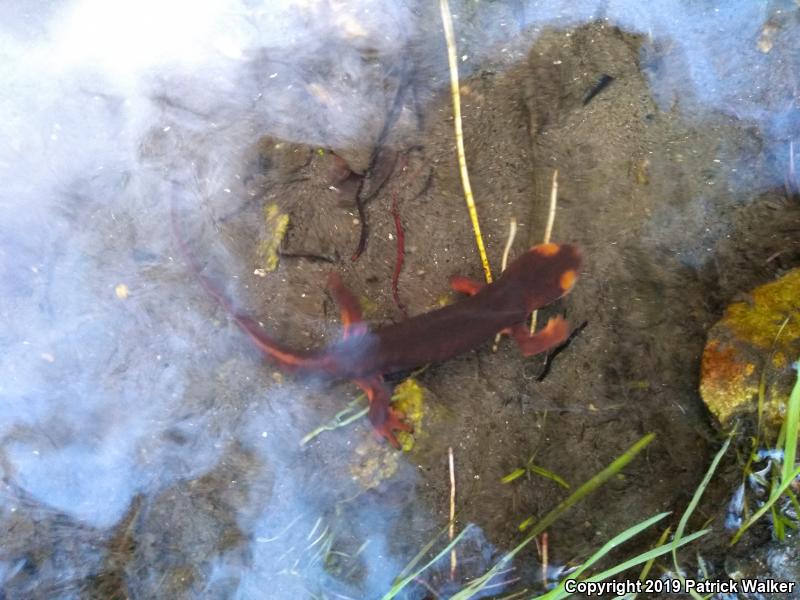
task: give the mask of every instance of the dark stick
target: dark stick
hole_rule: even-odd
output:
[[[588,324],[588,320],[583,322],[573,330],[567,339],[559,346],[546,354],[545,361],[542,372],[537,376],[536,381],[539,382],[543,381],[550,372],[554,358],[571,344],[572,340],[579,335]]]
[[[378,161],[382,156],[383,147],[389,132],[399,117],[407,87],[408,77],[407,68],[403,67],[401,71],[397,92],[372,153],[369,165],[356,193],[356,206],[361,224],[361,230],[358,244],[351,258],[353,262],[357,261],[366,248],[369,228],[366,218],[365,205],[370,198],[377,194],[382,186],[383,181],[375,190],[371,190],[369,197],[362,196],[365,181],[370,178]]]
[[[611,76],[604,73],[600,78],[598,82],[591,88],[584,98],[583,102],[583,106],[585,106],[610,84],[615,78]]]
[[[407,319],[408,317],[406,308],[399,298],[398,286],[399,278],[404,263],[405,249],[405,236],[399,213],[397,192],[392,193],[392,205],[391,210],[395,224],[397,239],[397,247],[396,260],[391,284],[392,294],[395,303]]]

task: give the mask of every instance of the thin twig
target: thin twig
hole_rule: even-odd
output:
[[[501,266],[501,272],[505,271],[507,265],[509,254],[515,238],[517,230],[517,224],[516,219],[512,217],[510,221],[509,233],[502,257]],[[493,353],[497,351],[500,339],[501,339],[502,333],[498,332],[495,337],[492,349]]]
[[[549,243],[551,238],[554,224],[556,210],[558,191],[558,170],[556,169],[553,174],[550,199],[550,207],[548,215],[548,219],[544,237],[544,243]]]
[[[553,174],[550,198],[550,205],[543,243],[550,243],[555,217],[558,192],[558,170],[556,169]],[[532,336],[535,332],[537,323],[538,310],[535,310],[531,315],[531,319],[530,332]]]
[[[547,589],[548,578],[549,554],[549,547],[548,532],[542,532],[541,541],[541,547],[542,569],[542,576],[545,589]]]
[[[512,217],[510,221],[509,234],[504,250],[502,257],[501,266],[501,272],[506,269],[510,250],[513,244],[516,235],[517,229],[517,224],[516,219]]]
[[[449,540],[453,542],[455,526],[455,503],[456,493],[454,467],[454,456],[452,447],[448,447],[450,487]],[[457,563],[457,556],[455,547],[451,550],[450,559],[451,563],[450,568],[450,580],[454,582]]]
[[[492,282],[492,275],[481,233],[477,211],[475,205],[469,178],[465,155],[461,113],[461,109],[456,48],[452,20],[448,0],[440,0],[440,7],[448,53],[448,59],[450,74],[451,92],[453,104],[454,122],[459,168],[466,202],[472,224],[478,250],[483,267],[487,284]]]

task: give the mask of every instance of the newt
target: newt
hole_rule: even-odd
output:
[[[319,375],[332,379],[350,379],[363,390],[369,401],[368,415],[375,432],[397,448],[401,447],[395,435],[396,431],[412,432],[412,427],[403,420],[404,415],[390,405],[391,389],[384,380],[385,375],[431,363],[439,363],[474,349],[500,332],[511,335],[526,357],[557,347],[569,337],[569,326],[561,316],[552,317],[542,330],[530,336],[526,321],[531,312],[553,302],[570,291],[576,281],[581,263],[580,251],[575,245],[550,243],[534,246],[511,263],[498,280],[489,285],[458,276],[450,279],[451,288],[468,296],[452,304],[371,331],[363,320],[360,305],[335,272],[328,277],[327,287],[340,308],[343,332],[339,340],[322,348],[306,351],[292,349],[272,337],[252,318],[236,310],[232,304],[204,274],[179,234],[173,213],[173,221],[181,250],[203,285],[270,361],[288,372]]]

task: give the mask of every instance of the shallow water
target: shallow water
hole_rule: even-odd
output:
[[[530,460],[579,486],[647,432],[658,435],[648,452],[549,530],[549,563],[553,571],[641,519],[685,506],[719,444],[696,389],[705,334],[730,300],[800,263],[798,187],[798,6],[792,2],[729,2],[717,7],[687,2],[454,2],[467,155],[490,261],[497,272],[511,216],[520,224],[512,257],[543,236],[553,168],[559,170],[559,202],[553,239],[581,244],[586,263],[574,292],[540,317],[562,313],[582,331],[552,362],[522,358],[510,342],[493,352],[489,345],[415,375],[423,390],[423,415],[411,452],[396,452],[374,440],[364,419],[299,443],[359,395],[354,385],[292,376],[270,366],[197,280],[176,242],[173,206],[193,256],[232,302],[293,348],[316,347],[339,335],[339,316],[324,287],[328,272],[339,271],[374,325],[403,319],[390,291],[398,240],[391,202],[397,202],[407,250],[397,294],[411,315],[431,310],[449,296],[446,279],[456,273],[482,277],[455,160],[446,57],[438,8],[427,3],[213,2],[108,3],[74,0],[59,4],[14,1],[0,8],[0,177],[1,450],[0,577],[7,598],[135,597],[380,598],[406,563],[449,522],[448,446],[455,454],[457,532],[470,524],[453,578],[447,557],[405,588],[406,597],[447,597],[521,540],[516,525],[529,516],[541,517],[567,494],[557,483],[532,476],[504,486],[499,479]],[[531,548],[488,592],[541,591],[541,556]],[[263,273],[266,205],[290,216],[277,271]],[[332,150],[356,172],[366,172],[367,249],[357,261],[350,260],[362,233],[353,184],[343,179]],[[738,474],[731,456],[730,473],[711,488],[703,517],[721,522]],[[701,550],[720,573],[728,562],[722,533]]]

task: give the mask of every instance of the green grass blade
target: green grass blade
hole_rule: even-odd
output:
[[[696,508],[703,494],[715,472],[722,458],[727,451],[733,436],[732,432],[714,458],[703,479],[696,489],[694,494],[686,510],[680,519],[672,544],[673,548],[672,553],[673,564],[675,569],[676,574],[681,580],[683,584],[684,579],[678,566],[677,553],[677,549],[679,546],[689,519]]]
[[[537,523],[535,531],[529,534],[529,538],[542,532],[566,510],[593,492],[610,478],[618,473],[643,449],[655,438],[655,433],[649,433],[642,438],[609,465],[586,482]]]
[[[800,502],[798,502],[797,496],[790,490],[789,489],[786,493],[792,503],[794,507],[794,509],[797,515],[800,515]]]
[[[673,543],[658,546],[636,556],[584,580],[588,582],[599,582],[614,576],[640,564],[646,563],[671,552],[673,547]],[[538,600],[559,600],[570,595],[563,589],[566,584],[566,579],[574,579],[574,573],[560,582],[558,587],[542,596],[538,597]],[[684,546],[709,533],[711,529],[707,529],[692,533],[682,538],[678,547]]]
[[[659,557],[670,552],[674,543],[655,548],[617,565],[601,573],[586,579],[586,581],[593,582],[601,581],[608,578],[625,571],[630,568]],[[705,529],[693,533],[683,537],[678,545],[680,547],[689,544],[697,539],[706,535],[712,531],[711,529]]]
[[[577,579],[588,569],[594,564],[605,556],[617,546],[625,542],[653,524],[663,519],[671,513],[667,512],[662,512],[625,530],[608,541],[574,572],[570,576],[570,578]]]
[[[540,476],[548,479],[567,489],[571,486],[562,478],[553,472],[548,470],[544,468],[533,464],[529,464],[527,468],[530,472],[534,473]]]
[[[777,511],[774,505],[770,509],[772,519],[774,532],[777,539],[782,542],[784,541],[785,533],[784,523],[780,515]]]
[[[789,487],[793,482],[794,479],[800,476],[800,467],[798,467],[790,476],[777,487],[773,488],[772,492],[767,502],[744,523],[736,533],[731,541],[731,545],[735,544],[741,537],[745,531],[763,516]]]
[[[785,419],[786,429],[784,452],[784,458],[782,468],[782,481],[786,481],[791,475],[795,468],[798,434],[798,425],[800,425],[800,361],[796,365],[798,370],[797,375],[797,380],[790,395],[789,401],[787,405],[786,420]]]
[[[653,557],[645,562],[638,577],[638,581],[645,581],[655,562],[656,557]],[[666,541],[669,537],[671,532],[671,527],[667,527],[662,533],[655,545],[652,547],[655,549],[664,546]],[[623,596],[617,596],[612,600],[634,600],[638,597],[638,593],[630,593]]]
[[[600,486],[622,469],[655,438],[655,434],[651,433],[644,436],[613,462],[578,488],[568,497],[535,524],[533,530],[529,532],[523,541],[505,555],[490,569],[452,597],[451,600],[467,600],[482,590],[488,583],[503,567],[510,560],[545,530],[566,511]]]
[[[525,467],[521,467],[517,468],[502,478],[500,483],[507,484],[530,472],[550,480],[567,489],[569,489],[569,485],[565,480],[555,473],[542,467],[530,463]]]
[[[663,512],[637,524],[629,528],[617,535],[607,542],[576,570],[563,580],[559,584],[556,588],[544,596],[544,598],[550,598],[549,594],[553,594],[553,597],[559,597],[559,590],[562,590],[567,579],[577,579],[590,567],[609,553],[615,547],[624,543],[645,529],[669,515],[669,512]]]
[[[442,536],[449,530],[449,523],[437,533],[411,560],[395,578],[395,584],[405,578],[407,574],[411,572],[414,568],[422,559]]]
[[[644,565],[638,579],[643,582],[647,577],[653,566],[656,559],[650,559]],[[669,536],[671,532],[671,527],[667,527],[663,532],[655,546],[658,547],[664,545]]]
[[[400,581],[394,584],[390,590],[382,598],[382,600],[389,600],[394,597],[410,582],[417,578],[420,574],[426,570],[439,559],[447,554],[461,539],[467,532],[471,531],[473,525],[469,524],[443,549],[427,563],[415,572],[407,576]]]
[[[524,468],[519,467],[501,479],[501,483],[507,484],[515,480],[524,475],[528,471]]]

